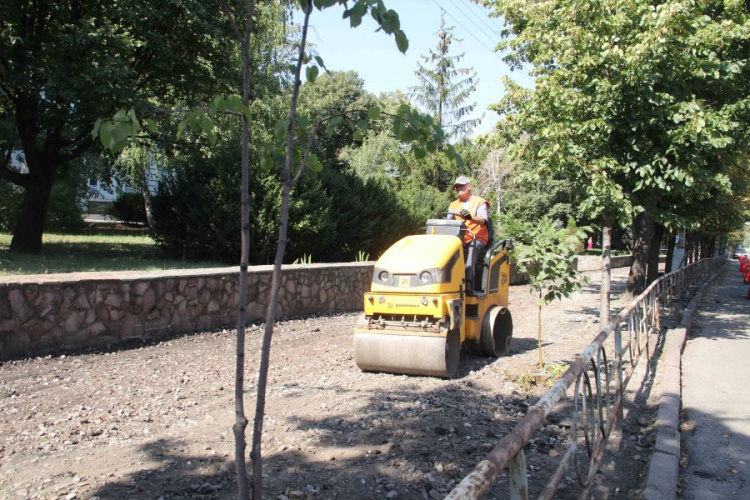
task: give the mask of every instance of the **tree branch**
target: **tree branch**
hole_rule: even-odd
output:
[[[60,159],[63,164],[68,161],[76,158],[83,154],[88,147],[92,144],[93,140],[91,136],[90,132],[83,132],[73,141],[71,141],[71,145],[78,143],[68,154],[60,153]]]
[[[285,169],[284,174],[285,182],[291,175],[291,167],[294,145],[294,134],[295,122],[297,114],[297,104],[299,96],[301,84],[301,75],[302,67],[305,63],[304,59],[306,42],[309,25],[309,19],[312,12],[312,3],[310,2],[305,10],[305,16],[303,21],[301,41],[300,41],[298,58],[295,70],[294,77],[295,78],[291,100],[290,111],[290,117],[288,130],[286,154]],[[300,170],[297,175],[299,177],[305,165],[301,165]]]
[[[235,18],[228,6],[225,0],[221,0],[220,5],[222,10],[225,14],[227,16],[230,27],[238,42],[242,46],[243,50],[247,49],[248,40],[239,30],[237,26]],[[250,13],[250,4],[247,9]],[[255,2],[248,2],[251,4]]]
[[[15,170],[10,169],[9,167],[12,156],[13,149],[12,147],[5,152],[0,160],[0,179],[3,179],[21,187],[28,188],[31,182],[31,174],[23,174]]]
[[[290,185],[293,187],[297,184],[302,174],[306,167],[309,158],[312,152],[312,149],[316,141],[318,131],[323,121],[324,120],[319,120],[316,124],[313,130],[311,131],[310,136],[304,157],[300,163],[300,166],[299,170],[292,180]]]

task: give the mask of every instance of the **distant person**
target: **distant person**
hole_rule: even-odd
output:
[[[593,238],[591,235],[588,240],[588,247],[587,245],[588,250],[592,250],[594,245]]]
[[[474,278],[477,260],[479,256],[489,243],[489,231],[487,225],[489,218],[489,202],[483,198],[471,194],[471,180],[465,176],[459,176],[455,181],[453,187],[459,197],[450,204],[449,209],[454,215],[455,219],[462,219],[469,230],[464,236],[463,242],[466,262],[466,273],[467,289],[474,290]]]

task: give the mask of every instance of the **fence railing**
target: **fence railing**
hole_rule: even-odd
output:
[[[653,353],[650,348],[649,336],[662,334],[660,325],[661,309],[675,300],[685,299],[697,285],[719,269],[727,261],[724,255],[702,260],[663,276],[654,282],[640,295],[615,316],[610,322],[578,356],[558,381],[528,411],[524,417],[449,494],[446,499],[475,499],[488,489],[505,468],[509,469],[509,496],[512,500],[527,499],[529,494],[528,477],[524,447],[544,422],[552,410],[566,395],[570,387],[574,387],[572,395],[572,410],[571,443],[562,455],[555,471],[548,479],[539,496],[540,500],[553,498],[572,462],[581,491],[578,498],[586,498],[602,459],[612,430],[621,426],[623,418],[623,394],[643,354],[649,360]]]

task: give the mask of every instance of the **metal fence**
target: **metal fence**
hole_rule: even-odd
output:
[[[709,259],[705,259],[666,275],[653,282],[643,293],[616,315],[569,367],[559,380],[530,408],[525,416],[449,494],[446,499],[475,499],[488,489],[500,473],[507,467],[509,471],[509,496],[512,500],[529,498],[528,475],[524,447],[544,422],[554,407],[565,398],[569,388],[574,387],[570,396],[573,410],[571,443],[539,495],[540,499],[553,498],[572,462],[581,491],[578,498],[586,498],[602,459],[612,430],[621,426],[623,418],[623,395],[639,361],[645,355],[650,360],[649,335],[661,335],[660,319],[662,307],[691,295],[698,284],[717,271],[726,262],[726,255]]]

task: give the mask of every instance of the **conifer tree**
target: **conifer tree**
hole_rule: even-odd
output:
[[[416,74],[419,82],[417,86],[410,88],[412,99],[429,113],[447,134],[448,139],[459,139],[470,133],[478,124],[481,119],[468,117],[474,110],[476,102],[468,103],[471,95],[476,89],[478,81],[476,71],[470,68],[462,68],[456,67],[465,54],[450,55],[451,44],[463,41],[453,36],[454,27],[447,27],[443,12],[440,28],[436,34],[439,40],[435,51],[431,49],[427,55],[422,55]]]

